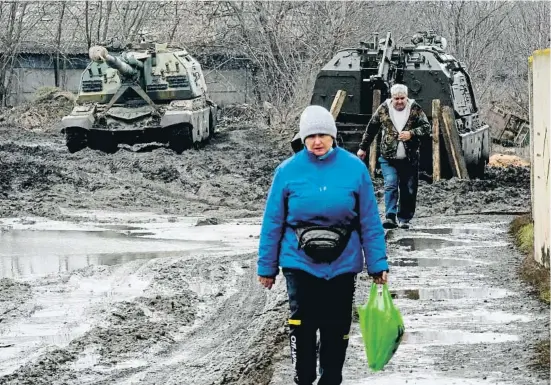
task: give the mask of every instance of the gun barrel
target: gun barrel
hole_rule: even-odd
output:
[[[127,63],[120,59],[109,54],[106,48],[102,46],[92,46],[89,51],[89,56],[91,60],[98,62],[104,61],[112,68],[118,70],[121,74],[126,75],[134,75],[137,71],[133,66]]]
[[[111,67],[116,69],[121,73],[127,75],[131,75],[135,73],[136,71],[132,66],[120,60],[119,58],[111,56],[112,55],[107,54],[105,58],[105,62]]]

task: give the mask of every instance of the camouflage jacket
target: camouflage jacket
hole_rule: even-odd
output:
[[[399,143],[398,139],[399,133],[395,127],[390,117],[388,104],[384,101],[379,107],[370,120],[367,126],[359,147],[366,152],[381,129],[383,129],[380,152],[382,157],[388,159],[395,159]],[[413,134],[411,139],[403,142],[408,160],[415,163],[419,158],[419,153],[420,137],[430,135],[431,131],[431,127],[426,115],[417,103],[413,101],[411,106],[410,115],[402,131],[409,131]]]

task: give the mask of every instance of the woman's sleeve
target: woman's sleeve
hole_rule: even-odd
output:
[[[362,174],[359,193],[359,207],[360,237],[367,267],[368,274],[373,275],[389,270],[387,261],[385,235],[381,220],[379,215],[378,206],[371,178],[366,167],[362,163]]]
[[[285,190],[280,168],[278,167],[275,172],[273,180],[268,195],[262,222],[260,234],[257,272],[259,276],[270,277],[274,277],[278,275],[279,271],[279,258],[280,244],[284,230],[285,216]]]

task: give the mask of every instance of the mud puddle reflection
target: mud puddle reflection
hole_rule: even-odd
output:
[[[114,231],[101,231],[51,230],[43,231],[21,230],[13,230],[0,233],[0,277],[18,278],[66,272],[92,265],[114,265],[136,260],[185,255],[196,251],[222,247],[224,243],[217,241],[207,241],[173,240],[146,238],[139,237],[151,234],[145,231],[129,235]]]
[[[473,310],[473,312],[469,314],[458,312],[449,311],[424,314],[422,318],[430,318],[431,323],[439,322],[442,323],[458,323],[458,322],[470,324],[503,324],[529,322],[533,318],[527,315],[509,313],[501,311],[497,311]],[[426,320],[422,322],[427,322]]]
[[[403,344],[416,345],[452,345],[463,344],[496,343],[512,342],[520,340],[518,336],[498,333],[490,333],[488,332],[478,333],[459,330],[418,330],[414,331],[406,331],[403,338]]]
[[[473,244],[471,242],[455,241],[440,238],[424,237],[404,237],[392,242],[390,242],[399,246],[408,248],[410,252],[411,251],[435,250],[440,249],[459,246],[469,246]]]
[[[433,227],[435,228],[415,228],[409,229],[410,232],[419,233],[424,233],[436,235],[481,235],[491,233],[493,233],[493,231],[486,229],[472,228],[468,228],[462,227],[464,228]]]
[[[470,266],[478,262],[466,259],[440,258],[424,258],[395,258],[388,261],[389,265],[393,266],[404,267],[453,267]]]
[[[396,299],[425,300],[437,300],[472,299],[484,299],[503,298],[511,294],[504,289],[494,288],[422,288],[418,289],[390,290],[392,297]]]
[[[357,382],[346,383],[352,385],[396,385],[400,384],[415,385],[482,385],[495,384],[495,382],[490,382],[490,379],[484,380],[468,379],[460,378],[437,376],[433,376],[429,377],[421,376],[414,378],[411,374],[407,375],[403,375],[391,373],[382,373],[379,375],[374,375],[368,379]]]

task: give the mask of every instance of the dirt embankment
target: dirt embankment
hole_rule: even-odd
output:
[[[55,132],[43,133],[24,131],[11,127],[0,128],[0,216],[16,216],[28,214],[58,218],[64,217],[60,208],[77,209],[126,209],[185,215],[202,213],[222,218],[256,215],[261,211],[264,198],[270,183],[273,170],[291,151],[280,149],[281,139],[262,128],[245,126],[235,127],[221,127],[210,145],[202,149],[188,151],[179,156],[164,147],[148,152],[133,152],[122,149],[114,154],[107,154],[88,149],[72,154],[68,153],[61,136]]]
[[[530,208],[530,169],[526,167],[498,167],[487,167],[484,179],[466,180],[453,179],[439,181],[433,184],[429,184],[421,182],[418,194],[419,215],[424,216],[430,215],[447,214],[509,213],[513,214],[527,212]]]
[[[33,307],[26,302],[32,297],[32,290],[29,284],[22,282],[17,282],[8,278],[0,278],[0,323],[26,315],[32,314]],[[0,343],[0,348],[3,346]]]
[[[61,90],[54,87],[45,87],[38,90],[35,95],[35,100],[31,103],[23,103],[11,108],[6,108],[0,111],[0,125],[4,126],[13,127],[29,131],[43,132],[52,130],[56,127],[63,116],[68,114],[72,110],[74,101],[76,97],[73,93]]]

